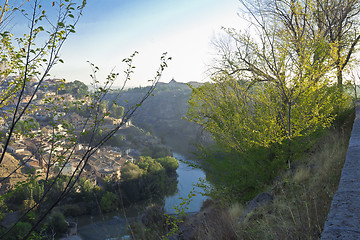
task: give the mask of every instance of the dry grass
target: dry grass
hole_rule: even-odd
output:
[[[293,177],[294,182],[298,184],[300,184],[310,179],[311,175],[311,170],[308,168],[302,166],[297,169]]]
[[[238,204],[232,205],[228,210],[231,219],[238,239],[319,239],[330,208],[332,198],[337,189],[343,164],[345,159],[352,123],[349,122],[345,127],[339,130],[332,130],[328,132],[305,158],[298,161],[295,171],[288,172],[270,189],[274,196],[274,200],[271,204],[246,215],[240,223],[239,220],[243,208]]]
[[[228,211],[223,208],[217,204],[212,202],[211,200],[207,200],[206,207],[203,206],[202,210],[197,214],[193,217],[191,217],[187,220],[185,220],[185,224],[182,227],[182,239],[186,239],[201,240],[205,239],[210,240],[236,240],[237,238],[234,229],[232,218]]]
[[[239,221],[238,220],[240,216],[241,216],[245,209],[244,206],[238,203],[234,203],[236,204],[232,204],[228,209],[228,212],[230,217],[233,222]]]

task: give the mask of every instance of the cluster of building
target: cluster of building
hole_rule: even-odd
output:
[[[89,180],[95,185],[105,179],[120,179],[120,172],[121,168],[126,162],[131,161],[140,156],[140,152],[136,150],[125,147],[122,149],[115,147],[103,147],[99,149],[87,159],[84,158],[88,149],[88,146],[78,143],[74,144],[68,131],[57,118],[62,118],[73,124],[75,133],[80,133],[93,124],[93,120],[82,116],[75,112],[70,112],[60,108],[55,111],[49,111],[52,103],[44,99],[49,98],[70,102],[74,101],[74,97],[70,94],[58,95],[55,88],[38,89],[31,102],[34,106],[22,120],[27,120],[32,119],[39,124],[39,129],[35,130],[30,130],[25,133],[14,133],[13,141],[7,148],[7,152],[11,154],[32,172],[41,178],[50,177],[59,173],[66,175],[71,175],[75,172],[79,172],[86,160],[86,165],[82,171],[82,176]],[[6,117],[13,106],[9,103],[7,106],[0,109],[0,128],[5,132],[8,130],[11,123],[11,119]],[[119,119],[115,119],[105,116],[102,128],[110,128],[119,123]],[[62,80],[47,80],[45,84],[49,86],[61,84]],[[30,100],[25,97],[22,104],[26,104]],[[131,126],[130,121],[124,128]],[[28,86],[35,86],[35,82]],[[84,104],[88,101],[86,98]]]

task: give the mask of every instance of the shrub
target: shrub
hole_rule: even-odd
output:
[[[164,158],[159,158],[155,160],[158,162],[166,169],[167,173],[175,172],[179,166],[178,160],[172,157],[162,157]]]
[[[142,175],[142,169],[138,168],[140,167],[134,164],[129,162],[130,163],[125,164],[121,169],[121,177],[122,181],[127,181],[137,179]]]
[[[26,222],[21,222],[21,221],[16,224],[16,225],[8,234],[4,236],[4,240],[16,240],[21,239],[26,236],[26,235],[30,230],[32,227],[32,225],[30,223]]]
[[[65,220],[65,218],[63,214],[60,212],[56,211],[51,213],[48,220],[48,224],[56,233],[61,234],[66,232],[68,228],[68,224]]]
[[[106,192],[102,198],[101,199],[100,203],[102,211],[107,212],[111,212],[109,211],[116,210],[118,207],[119,200],[118,198],[114,193],[110,192]]]
[[[150,157],[147,157],[141,156],[137,164],[140,168],[144,170],[145,173],[153,174],[157,172],[164,170],[164,167],[157,161],[156,161]]]
[[[68,216],[77,217],[82,215],[85,214],[86,209],[82,208],[77,204],[67,204],[62,207],[61,210],[65,216]]]

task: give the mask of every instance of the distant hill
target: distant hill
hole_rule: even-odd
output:
[[[138,110],[133,117],[132,120],[134,124],[157,136],[166,144],[170,146],[176,151],[183,153],[186,153],[192,150],[192,144],[197,141],[200,134],[200,127],[182,118],[186,115],[188,107],[188,100],[191,93],[191,88],[185,83],[181,83],[173,80],[168,83],[158,83],[157,87],[153,94],[155,96],[150,96]],[[141,99],[148,89],[148,87],[140,87],[129,89],[121,93],[116,103],[125,107],[125,109],[134,105]],[[201,85],[201,83],[194,82],[190,82],[191,85],[196,87]],[[109,95],[108,99],[110,102],[113,96],[118,92],[114,92],[113,94]]]

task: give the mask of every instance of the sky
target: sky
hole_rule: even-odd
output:
[[[53,77],[64,78],[68,81],[79,80],[89,84],[91,80],[90,76],[91,70],[87,61],[92,62],[101,69],[97,79],[101,81],[110,71],[120,72],[124,71],[124,65],[121,60],[128,57],[136,50],[140,53],[134,58],[135,71],[128,87],[144,86],[148,84],[148,80],[153,78],[159,65],[162,53],[167,52],[172,59],[162,77],[161,82],[169,82],[172,78],[180,82],[196,81],[203,82],[209,78],[206,72],[214,56],[214,51],[211,41],[222,32],[221,27],[237,27],[240,23],[240,19],[237,15],[240,5],[239,0],[110,0],[88,0],[84,13],[76,28],[76,33],[69,37],[60,54],[65,63],[57,65],[51,72]]]

